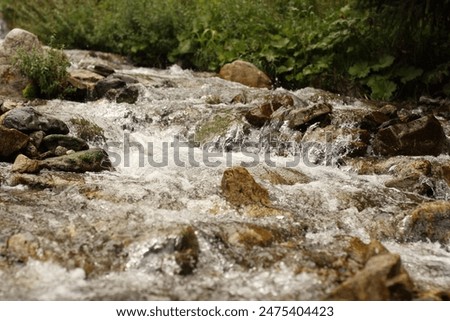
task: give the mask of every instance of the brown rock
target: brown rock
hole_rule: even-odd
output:
[[[263,168],[253,170],[254,175],[263,180],[267,180],[274,185],[287,185],[302,184],[306,184],[312,181],[312,179],[303,173],[295,169],[291,168],[281,168],[261,167]]]
[[[19,154],[16,158],[12,167],[12,172],[23,173],[28,173],[32,174],[40,172],[39,161],[37,160],[30,159],[23,154]]]
[[[25,262],[30,258],[37,258],[38,252],[40,246],[39,241],[34,235],[28,232],[15,234],[10,237],[7,242],[7,251],[8,255],[15,259],[20,261]]]
[[[402,267],[400,256],[396,254],[384,253],[370,258],[363,269],[348,279],[334,290],[328,299],[333,300],[411,300],[413,295],[414,285],[408,274]]]
[[[421,240],[424,241],[429,240],[433,242],[439,241],[444,243],[450,241],[450,202],[446,201],[435,201],[433,202],[423,203],[416,208],[410,215],[406,225],[405,235],[408,240],[417,241]]]
[[[248,171],[248,170],[243,167],[234,167],[225,170],[223,176],[221,185],[223,194],[228,201],[233,205],[236,206],[257,205],[270,206],[271,204],[269,197],[268,191],[257,183]]]
[[[446,137],[440,122],[433,116],[426,116],[406,123],[393,125],[379,130],[374,139],[373,143],[373,147],[375,154],[386,156],[405,155],[417,156],[420,155],[432,155],[436,156],[445,151],[446,143]]]
[[[245,116],[248,122],[253,125],[257,127],[261,127],[268,121],[270,121],[272,114],[280,108],[283,107],[292,107],[294,104],[294,99],[291,95],[285,94],[280,95],[274,95],[266,97],[266,102],[257,107],[251,109]]]
[[[15,129],[11,129],[0,126],[0,158],[8,158],[12,156],[27,145],[28,141],[29,141],[29,137],[23,133]]]
[[[442,173],[442,178],[446,181],[447,185],[449,185],[450,187],[450,165],[445,165],[441,167]]]
[[[318,103],[306,108],[294,109],[286,116],[288,121],[288,127],[292,129],[297,129],[302,126],[309,123],[318,121],[327,115],[332,112],[332,107],[327,103]]]
[[[190,226],[182,230],[180,234],[176,240],[175,247],[175,259],[180,268],[180,275],[187,275],[192,274],[196,267],[198,262],[200,250],[198,239],[193,228]]]
[[[262,88],[266,88],[270,89],[272,87],[272,83],[270,79],[266,74],[261,71],[254,65],[248,62],[240,60],[237,60],[232,63],[226,64],[221,68],[219,75],[223,79],[235,82],[238,82],[244,85],[251,87]]]

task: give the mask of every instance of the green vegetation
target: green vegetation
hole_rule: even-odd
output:
[[[75,117],[70,119],[70,123],[74,126],[75,134],[78,137],[86,141],[97,143],[104,143],[105,141],[104,131],[101,127],[94,123],[84,118],[79,117],[75,119]]]
[[[29,99],[38,98],[53,98],[63,96],[67,90],[67,79],[68,75],[67,68],[71,65],[64,53],[60,50],[51,48],[47,50],[40,48],[36,48],[30,51],[19,50],[14,57],[14,65],[17,66],[21,73],[31,81],[23,91],[24,97]]]
[[[450,90],[450,0],[211,0],[42,0],[28,1],[0,0],[4,14],[12,26],[18,26],[33,32],[46,42],[53,35],[57,42],[68,47],[108,51],[127,55],[139,65],[164,67],[175,62],[192,69],[216,71],[224,64],[239,58],[250,61],[267,72],[278,84],[288,88],[313,86],[341,93],[387,100],[418,96],[423,94],[449,96]]]

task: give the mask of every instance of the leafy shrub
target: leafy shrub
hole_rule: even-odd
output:
[[[53,34],[57,43],[76,48],[109,51],[126,55],[139,65],[164,67],[175,62],[192,69],[216,71],[225,63],[238,59],[248,60],[267,72],[278,85],[290,88],[313,86],[341,93],[387,100],[398,98],[413,97],[423,94],[450,95],[450,20],[448,16],[450,0],[425,1],[421,0],[196,0],[42,0],[28,1],[0,0],[4,15],[12,25],[31,30],[47,43]]]
[[[67,80],[68,74],[67,69],[70,65],[70,63],[62,50],[36,48],[30,51],[19,50],[14,57],[14,64],[20,71],[20,72],[30,80],[30,84],[24,89],[23,93],[26,98],[53,98],[62,96],[65,92],[67,87]]]

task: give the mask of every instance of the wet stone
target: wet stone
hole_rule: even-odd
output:
[[[375,300],[411,300],[413,296],[414,285],[408,274],[402,266],[400,256],[396,254],[386,253],[370,258],[363,269],[337,287],[328,298],[330,300],[360,300],[364,301]]]
[[[23,173],[31,173],[29,174],[39,173],[40,171],[39,161],[37,160],[30,159],[24,155],[20,154],[16,158],[13,165],[11,170],[12,172]]]
[[[373,143],[373,147],[375,154],[384,156],[407,155],[417,156],[420,155],[432,155],[436,156],[445,151],[446,143],[446,137],[439,121],[433,116],[427,116],[405,123],[393,125],[379,130],[374,139]]]
[[[80,151],[89,149],[88,144],[82,139],[76,137],[64,135],[57,134],[53,134],[47,136],[43,138],[42,143],[43,147],[47,150],[55,150],[59,146],[66,148],[68,150],[70,149],[76,151]]]
[[[435,201],[433,202],[423,203],[414,210],[411,213],[407,218],[405,232],[406,239],[412,241],[425,241],[429,240],[433,242],[440,242],[445,243],[450,240],[450,203],[446,201]]]
[[[26,262],[30,258],[38,258],[38,251],[40,247],[39,241],[34,235],[29,232],[24,232],[22,233],[14,234],[8,239],[7,244],[7,253],[11,258],[22,262]]]
[[[228,201],[233,205],[236,206],[257,205],[270,206],[271,204],[267,190],[256,182],[248,170],[243,167],[234,167],[225,170],[223,176],[221,185],[223,194]]]
[[[319,121],[323,119],[324,117],[332,112],[332,106],[326,103],[318,103],[306,108],[293,109],[286,117],[288,121],[289,128],[293,129],[297,129],[303,125]]]
[[[48,116],[43,115],[32,107],[23,107],[14,109],[4,115],[3,122],[3,126],[15,129],[25,133],[29,133],[37,131],[43,131],[47,134],[68,134],[69,130],[66,124],[62,121],[58,119]]]
[[[180,266],[180,275],[188,275],[193,273],[197,265],[199,259],[200,249],[199,243],[194,229],[190,226],[183,229],[180,233],[175,242],[175,261]]]
[[[19,131],[15,129],[11,129],[0,126],[0,159],[8,158],[14,155],[26,146],[29,140],[28,136]]]
[[[112,168],[111,163],[106,152],[103,149],[97,148],[87,150],[78,152],[67,155],[56,157],[48,158],[44,160],[40,161],[40,169],[45,169],[72,172],[97,172],[105,170],[111,170]]]

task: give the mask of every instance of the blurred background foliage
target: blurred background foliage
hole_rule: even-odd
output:
[[[349,95],[385,100],[416,98],[421,95],[448,97],[450,93],[450,0],[234,0],[30,0],[24,1],[0,0],[0,8],[10,27],[20,27],[35,33],[44,42],[50,41],[71,48],[106,51],[125,55],[138,65],[162,68],[174,63],[197,70],[218,71],[223,64],[239,59],[250,61],[267,72],[277,85],[290,89],[311,86]]]

